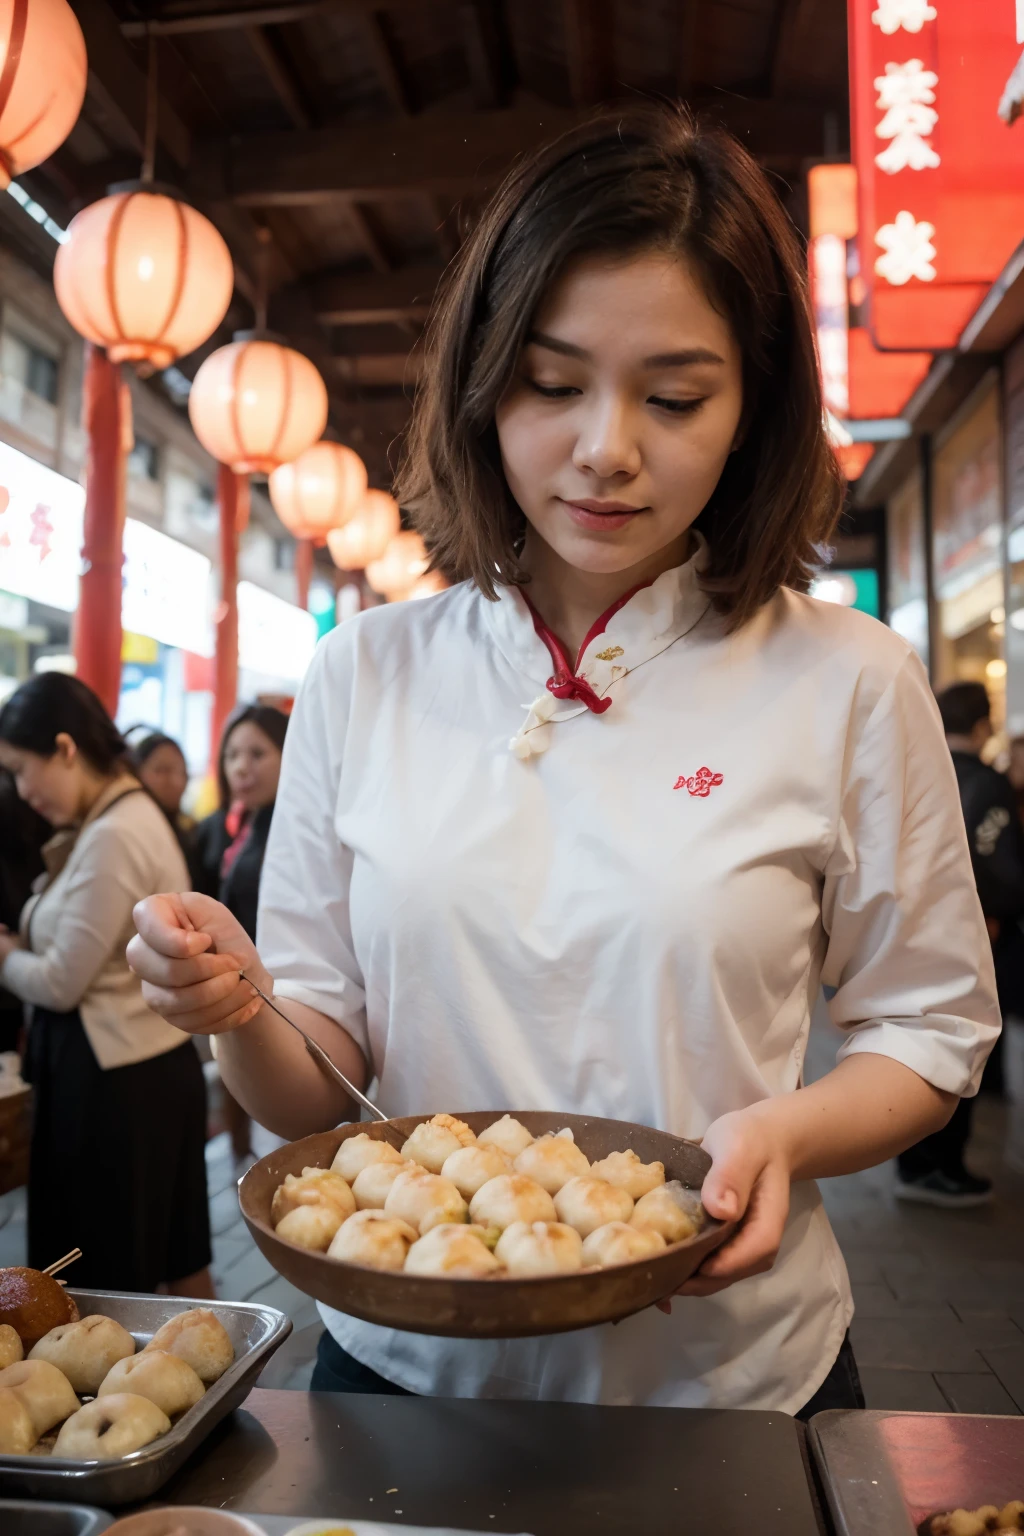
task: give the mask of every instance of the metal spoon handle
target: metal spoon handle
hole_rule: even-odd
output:
[[[306,1050],[325,1074],[380,1121],[387,1122],[388,1117],[342,1073],[319,1044],[315,1041],[242,971],[240,977],[249,984],[266,1005],[294,1029],[303,1039]]]

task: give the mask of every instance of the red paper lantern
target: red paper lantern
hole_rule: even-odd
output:
[[[335,565],[346,571],[360,570],[383,557],[392,539],[398,534],[400,527],[400,511],[398,505],[391,496],[381,490],[369,490],[356,514],[342,527],[328,532],[325,541]]]
[[[105,348],[113,362],[145,362],[160,370],[205,342],[222,321],[231,299],[234,278],[232,258],[221,235],[207,218],[177,198],[144,189],[114,193],[82,210],[70,223],[67,242],[58,249],[54,270],[55,293],[66,318],[84,338]]]
[[[330,530],[339,528],[351,518],[358,509],[367,492],[367,472],[362,460],[350,447],[322,440],[308,449],[295,460],[280,466],[270,475],[268,487],[271,501],[279,518],[297,539],[322,543]]]
[[[0,189],[6,188],[14,177],[46,160],[66,139],[78,117],[84,99],[87,76],[86,50],[81,28],[66,0],[0,0]]]
[[[210,355],[197,372],[189,398],[189,417],[197,438],[210,455],[239,473],[272,473],[279,465],[295,459],[320,438],[327,420],[328,406],[326,387],[316,368],[305,356],[270,338],[240,337]]]

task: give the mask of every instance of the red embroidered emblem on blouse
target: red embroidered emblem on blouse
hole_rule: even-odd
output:
[[[673,788],[677,790],[685,788],[691,796],[706,798],[713,787],[717,787],[723,783],[723,775],[719,773],[713,773],[708,767],[701,767],[696,774],[688,777],[684,775],[679,777]]]

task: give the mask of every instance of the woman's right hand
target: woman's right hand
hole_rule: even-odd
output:
[[[127,947],[129,967],[141,978],[143,997],[148,1006],[176,1027],[190,1034],[218,1034],[238,1028],[257,1014],[263,1004],[239,973],[245,971],[266,993],[272,991],[272,981],[263,968],[252,940],[226,907],[208,896],[192,892],[152,895],[137,904],[133,913],[138,932]]]

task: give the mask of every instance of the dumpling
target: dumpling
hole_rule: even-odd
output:
[[[434,1226],[444,1223],[466,1222],[468,1215],[467,1204],[457,1187],[450,1180],[428,1172],[420,1166],[409,1166],[395,1179],[387,1196],[384,1208],[386,1215],[408,1222],[422,1236]]]
[[[571,1129],[567,1128],[553,1135],[546,1135],[534,1141],[517,1156],[514,1162],[515,1171],[534,1180],[553,1196],[570,1178],[587,1176],[590,1172],[590,1163],[575,1144]]]
[[[76,1411],[80,1405],[78,1398],[66,1377],[56,1366],[45,1360],[26,1360],[8,1367],[0,1373],[0,1388],[8,1388],[18,1397],[30,1415],[37,1439]]]
[[[9,1324],[0,1324],[0,1370],[20,1361],[24,1358],[24,1348],[19,1333]]]
[[[578,1271],[582,1264],[582,1241],[578,1232],[572,1227],[560,1222],[517,1221],[505,1229],[496,1246],[495,1255],[505,1266],[510,1277],[522,1278],[553,1275]]]
[[[402,1155],[435,1174],[440,1174],[446,1159],[461,1147],[467,1147],[474,1144],[476,1137],[468,1125],[450,1115],[441,1113],[418,1125],[402,1147]]]
[[[634,1206],[633,1198],[624,1190],[601,1180],[589,1177],[575,1177],[566,1182],[554,1197],[555,1209],[559,1219],[577,1230],[582,1238],[611,1221],[627,1221],[632,1214]]]
[[[94,1395],[112,1366],[119,1360],[134,1355],[136,1347],[134,1338],[122,1325],[111,1318],[100,1314],[92,1314],[75,1322],[55,1327],[33,1346],[28,1356],[29,1360],[44,1360],[57,1367],[67,1378],[75,1392],[81,1395]]]
[[[356,1210],[356,1202],[348,1182],[334,1170],[305,1168],[302,1175],[288,1175],[274,1193],[270,1218],[275,1227],[290,1212],[300,1207],[313,1207],[329,1203],[338,1209],[342,1221]]]
[[[144,1447],[171,1428],[167,1415],[147,1398],[128,1392],[96,1398],[69,1417],[58,1434],[53,1451],[54,1457],[81,1460],[110,1460],[119,1458]]]
[[[102,1398],[117,1393],[129,1393],[148,1398],[171,1419],[198,1403],[205,1393],[204,1385],[192,1367],[184,1360],[163,1350],[146,1350],[130,1358],[123,1359],[113,1366],[99,1388],[98,1396]]]
[[[165,1350],[183,1359],[191,1366],[204,1384],[208,1385],[217,1380],[234,1360],[234,1348],[224,1327],[209,1309],[197,1308],[180,1313],[159,1328],[144,1350]]]
[[[418,1237],[418,1231],[404,1220],[390,1217],[380,1210],[368,1209],[358,1212],[347,1220],[338,1231],[328,1251],[329,1258],[376,1269],[395,1271],[403,1268],[409,1250]]]
[[[506,1114],[479,1134],[477,1139],[479,1144],[487,1146],[492,1145],[502,1151],[513,1161],[535,1138],[518,1120]]]
[[[0,1387],[0,1455],[24,1455],[29,1453],[38,1439],[32,1417],[23,1401],[12,1389]]]
[[[522,1174],[507,1174],[498,1176],[482,1186],[470,1203],[470,1219],[475,1223],[502,1231],[516,1222],[556,1221],[556,1211],[551,1195],[536,1182]]]
[[[499,1175],[512,1173],[511,1159],[495,1145],[476,1145],[457,1149],[446,1160],[441,1171],[442,1175],[453,1182],[466,1200],[470,1200],[485,1183]]]
[[[660,1231],[650,1227],[636,1227],[622,1221],[612,1221],[592,1231],[582,1244],[583,1263],[588,1266],[595,1265],[604,1268],[650,1258],[665,1249],[666,1242]]]
[[[684,1188],[679,1181],[672,1181],[650,1191],[637,1202],[630,1222],[636,1228],[650,1228],[661,1233],[667,1244],[678,1242],[697,1234],[703,1222],[703,1210],[698,1192]]]
[[[342,1141],[331,1165],[331,1171],[340,1174],[350,1186],[365,1167],[378,1162],[399,1163],[403,1161],[402,1154],[389,1142],[373,1138],[364,1132]]]
[[[333,1201],[324,1204],[298,1206],[289,1211],[276,1225],[276,1235],[284,1240],[311,1251],[326,1252],[332,1240],[345,1218]]]
[[[632,1149],[611,1153],[600,1161],[592,1164],[591,1175],[627,1191],[635,1202],[652,1189],[665,1183],[665,1171],[663,1163],[658,1160],[646,1165]]]
[[[358,1175],[352,1187],[358,1209],[383,1209],[393,1181],[409,1165],[403,1160],[396,1163],[380,1162],[367,1165]]]
[[[501,1264],[483,1240],[484,1228],[460,1224],[440,1224],[416,1241],[409,1250],[405,1264],[405,1273],[427,1276],[445,1276],[453,1278],[485,1278],[501,1270]]]

